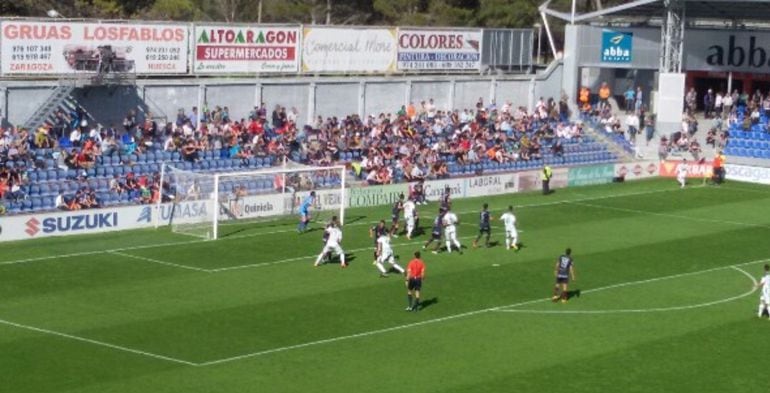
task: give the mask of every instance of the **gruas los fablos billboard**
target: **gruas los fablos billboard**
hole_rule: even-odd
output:
[[[187,74],[188,56],[188,27],[180,25],[59,22],[31,21],[1,21],[0,26],[0,69],[3,75],[22,74],[65,74],[102,71],[109,72],[124,72],[142,74]]]
[[[259,26],[224,26],[203,25],[195,27],[194,36],[195,42],[194,55],[194,72],[201,74],[236,73],[296,73],[299,69],[299,59],[301,32],[299,27]]]

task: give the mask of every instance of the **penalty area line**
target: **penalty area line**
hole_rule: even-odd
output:
[[[197,363],[187,361],[167,356],[144,351],[123,346],[112,344],[102,341],[87,338],[51,330],[18,323],[6,320],[0,319],[0,324],[44,334],[60,337],[108,348],[120,351],[171,362],[191,366],[197,366]]]
[[[382,334],[453,320],[482,314],[490,312],[506,311],[508,309],[552,300],[548,298],[540,298],[507,305],[481,309],[412,323],[347,335],[335,337],[275,348],[199,363],[195,366],[210,366],[277,353],[306,348],[324,344],[332,343]],[[650,279],[633,281],[606,286],[585,291],[584,293],[588,293],[631,285],[635,285],[714,271],[728,269],[736,269],[755,280],[750,275],[738,267],[770,261],[770,259],[761,259],[722,267],[707,269],[701,271],[677,274]],[[750,295],[750,293],[739,295],[743,297]]]

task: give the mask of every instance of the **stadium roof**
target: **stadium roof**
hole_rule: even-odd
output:
[[[770,19],[770,1],[766,0],[680,0],[684,5],[686,18],[690,20],[707,20],[738,23],[749,22],[767,23]],[[548,0],[540,6],[540,11],[547,15],[561,19],[568,22],[581,23],[587,23],[600,21],[608,19],[626,19],[645,20],[662,18],[665,14],[667,1],[661,0],[633,0],[624,4],[586,13],[575,14],[573,21],[571,12],[565,12],[549,8],[552,0]]]

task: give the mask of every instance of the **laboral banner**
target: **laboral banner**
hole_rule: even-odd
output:
[[[730,180],[761,184],[770,185],[770,168],[749,166],[743,165],[725,164],[726,178]]]
[[[603,165],[597,165],[569,168],[568,173],[568,187],[577,186],[612,183],[614,175],[614,164],[605,164]]]
[[[352,29],[313,27],[304,29],[303,42],[303,71],[310,72],[377,72],[382,73],[392,71],[396,55],[396,46],[395,31],[391,29],[378,28],[364,29]]]
[[[699,178],[701,179],[711,177],[713,172],[711,164],[692,162],[688,162],[687,165],[688,170],[687,175],[688,178]],[[668,160],[661,162],[659,175],[662,177],[677,177],[677,167],[683,162],[679,161],[673,161]]]
[[[235,73],[296,73],[299,69],[299,49],[301,32],[299,27],[237,26],[223,26],[201,25],[195,27],[194,36],[194,72],[202,74]]]
[[[659,161],[645,161],[647,162],[625,163],[615,164],[614,171],[616,177],[622,178],[625,180],[634,180],[655,177],[659,175]]]
[[[397,66],[398,70],[479,70],[481,66],[481,55],[482,35],[481,30],[424,30],[398,29],[398,51],[397,55],[398,61]]]
[[[106,72],[128,72],[142,74],[178,74],[187,72],[188,56],[188,27],[181,25],[56,22],[30,21],[1,21],[0,26],[0,59],[2,74],[68,74],[82,72],[95,72],[101,69]]]
[[[466,179],[465,196],[470,197],[475,197],[489,195],[497,195],[518,192],[518,188],[519,182],[518,177],[518,173],[507,173],[503,174],[486,175],[471,177]]]

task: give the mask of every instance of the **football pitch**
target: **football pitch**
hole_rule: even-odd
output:
[[[336,262],[313,269],[314,258],[322,247],[320,223],[310,233],[296,234],[296,221],[223,225],[221,240],[207,242],[157,229],[0,244],[0,391],[9,392],[529,392],[767,392],[769,321],[757,318],[758,293],[752,288],[770,259],[770,187],[730,182],[719,187],[692,185],[682,191],[673,179],[561,189],[548,196],[531,193],[452,201],[461,222],[457,233],[465,248],[463,255],[422,253],[427,267],[421,312],[406,312],[405,280],[396,273],[381,279],[372,263],[372,243],[367,230],[377,220],[390,218],[390,206],[346,210],[343,245],[351,266],[342,270]],[[499,221],[493,221],[492,247],[473,249],[480,205],[488,202],[495,218],[513,204],[523,247],[518,251],[506,251]],[[550,302],[555,259],[571,246],[578,280],[570,284],[575,295],[566,304]],[[424,233],[411,240],[400,237],[392,242],[403,267],[428,236]],[[422,226],[428,233],[437,205],[418,206]]]

